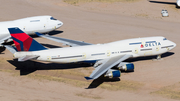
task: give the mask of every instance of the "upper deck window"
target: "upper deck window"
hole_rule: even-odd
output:
[[[32,20],[29,22],[39,22],[41,20]]]
[[[52,17],[49,19],[54,20],[58,20]]]
[[[165,37],[163,40],[167,40]]]

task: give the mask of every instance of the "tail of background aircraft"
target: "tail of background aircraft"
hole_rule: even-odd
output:
[[[45,50],[46,48],[40,44],[28,35],[18,28],[16,27],[14,28],[8,28],[9,31],[14,43],[15,43],[15,45],[17,49],[17,51],[34,51]]]

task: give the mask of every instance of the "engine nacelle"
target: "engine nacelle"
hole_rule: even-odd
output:
[[[180,7],[180,0],[177,0],[177,6]]]
[[[106,72],[105,77],[113,78],[118,77],[122,76],[121,75],[121,72],[118,70],[113,69],[109,69],[107,73]]]
[[[133,71],[134,69],[134,64],[133,63],[121,62],[117,67],[122,70],[129,71]]]

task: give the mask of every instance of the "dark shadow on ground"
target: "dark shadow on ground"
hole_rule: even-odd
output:
[[[143,57],[131,58],[125,61],[126,62],[131,62],[142,61],[156,59],[158,57],[156,56],[146,56],[148,57]],[[161,58],[165,58],[174,54],[174,52],[167,52],[163,54],[162,53]]]
[[[54,35],[58,34],[63,33],[63,31],[55,30],[50,32],[49,31],[48,35]]]
[[[49,48],[62,48],[62,47],[54,45],[48,44],[39,43],[42,45]]]
[[[131,73],[135,71],[133,70],[129,71],[121,70],[121,73]]]
[[[102,76],[97,79],[93,80],[89,86],[87,86],[89,87],[85,89],[91,89],[96,88],[102,84],[102,83],[107,82],[116,82],[120,81],[120,78],[109,78]]]
[[[4,47],[0,47],[0,54],[5,54],[1,52],[5,51],[6,48]]]
[[[11,45],[15,43],[12,41],[5,43],[2,44],[5,45]]]
[[[162,4],[175,5],[178,10],[180,7],[177,6],[176,2],[169,2],[159,1],[155,1],[149,0],[149,2],[154,3]]]
[[[55,30],[53,31],[52,31],[48,33],[41,33],[43,34],[54,35],[63,33],[63,31]],[[33,38],[35,38],[40,37],[35,34],[31,35],[29,35]]]
[[[8,60],[9,63],[16,67],[15,69],[18,70],[20,70],[20,75],[27,75],[31,73],[36,71],[37,70],[56,70],[61,69],[59,70],[64,69],[72,69],[85,67],[89,67],[89,64],[72,63],[65,64],[49,63],[44,63],[33,61],[18,62],[18,60],[16,59],[12,60]]]

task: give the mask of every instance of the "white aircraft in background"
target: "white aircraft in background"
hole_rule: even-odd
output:
[[[111,78],[116,77],[120,77],[121,73],[120,70],[130,71],[135,69],[133,63],[123,62],[127,59],[136,57],[149,56],[156,55],[160,56],[160,55],[169,51],[173,49],[176,45],[175,43],[165,38],[160,36],[158,37],[148,37],[140,38],[128,39],[109,43],[103,44],[99,44],[95,45],[78,41],[61,38],[59,38],[47,35],[44,35],[37,32],[35,33],[38,35],[55,41],[62,42],[68,45],[72,46],[72,47],[48,49],[43,46],[34,40],[29,36],[18,28],[8,28],[16,47],[16,51],[12,46],[4,46],[11,52],[12,52],[14,57],[19,59],[17,61],[36,60],[41,61],[45,61],[59,63],[85,62],[91,63],[95,63],[94,66],[95,69],[90,76],[91,77],[84,77],[88,80],[92,79],[96,79],[102,75],[105,75],[105,77],[109,77]]]
[[[17,27],[24,31],[25,32],[30,35],[31,34],[36,34],[33,32],[37,32],[44,33],[52,31],[62,26],[63,24],[62,22],[56,19],[51,16],[36,16],[34,17],[30,17],[16,20],[12,21],[8,21],[0,22],[0,46],[2,46],[2,43],[6,43],[7,42],[12,41],[10,34],[8,30],[8,28],[13,27]]]
[[[169,2],[159,1],[149,0],[149,2],[156,3],[165,4],[176,5],[176,7],[180,7],[180,0],[177,0],[175,4],[175,2]]]

